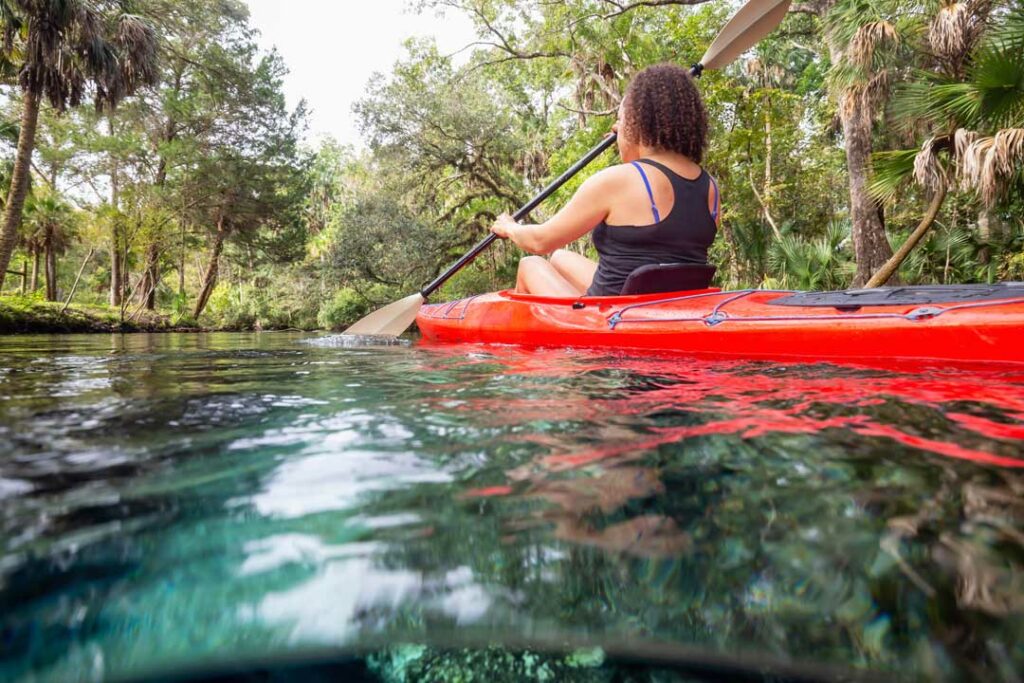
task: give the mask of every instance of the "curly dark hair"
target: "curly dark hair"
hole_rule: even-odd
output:
[[[646,146],[683,154],[698,164],[702,161],[707,137],[708,117],[699,92],[688,71],[674,64],[661,64],[648,67],[634,77],[624,96],[623,123],[630,138],[635,141]]]

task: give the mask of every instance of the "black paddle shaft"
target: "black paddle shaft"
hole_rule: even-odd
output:
[[[574,165],[542,190],[539,194],[513,214],[513,219],[519,221],[525,218],[541,203],[561,187],[565,183],[615,143],[618,135],[611,133]],[[498,238],[497,234],[491,233],[474,247],[447,270],[421,290],[420,294],[426,299],[456,273],[472,261]],[[700,64],[695,64],[691,69],[691,76],[699,77],[704,67]]]

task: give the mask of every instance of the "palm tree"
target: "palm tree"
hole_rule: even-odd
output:
[[[23,234],[19,241],[19,245],[25,252],[32,261],[32,267],[29,282],[27,289],[34,293],[38,288],[38,278],[40,262],[40,257],[42,253],[42,246],[36,238],[35,231],[27,234]]]
[[[873,272],[891,256],[892,251],[887,239],[880,207],[868,191],[873,143],[873,123],[884,110],[892,74],[888,66],[903,43],[900,29],[901,3],[897,0],[862,2],[855,0],[809,0],[793,10],[818,15],[825,24],[824,37],[832,67],[830,84],[838,105],[837,117],[841,126],[846,157],[850,200],[851,233],[857,268],[854,280],[855,287],[864,284]]]
[[[985,208],[993,206],[1012,186],[1021,184],[1024,167],[1024,9],[1018,8],[999,16],[991,12],[991,4],[962,2],[943,6],[933,19],[926,37],[933,62],[921,78],[901,88],[894,103],[894,112],[912,128],[926,131],[920,148],[883,153],[876,158],[876,176],[871,193],[884,200],[892,197],[903,180],[912,178],[933,195],[923,220],[891,260],[872,277],[869,286],[883,285],[930,229],[951,185],[977,194]]]
[[[839,289],[844,287],[853,268],[842,246],[850,237],[850,225],[843,222],[832,222],[827,228],[824,234],[815,238],[807,238],[795,233],[787,232],[771,244],[768,254],[768,262],[777,277],[778,286],[806,290]]]
[[[3,282],[19,233],[27,191],[41,101],[45,97],[58,112],[80,104],[88,86],[93,88],[97,108],[111,108],[142,85],[155,83],[157,76],[156,36],[152,28],[141,18],[124,12],[122,3],[115,0],[0,0],[0,26],[3,35],[2,58],[18,66],[22,93],[22,109],[19,139],[11,185],[4,212],[4,220],[0,235],[0,288]]]
[[[26,202],[25,213],[26,223],[30,230],[27,242],[35,249],[35,260],[37,264],[39,253],[43,256],[46,296],[48,301],[57,301],[57,256],[64,253],[69,245],[73,236],[72,224],[74,217],[71,207],[54,194],[47,193],[39,196],[32,197]],[[33,280],[38,269],[38,265],[34,270]]]
[[[992,34],[980,51],[962,91],[954,94],[949,103],[960,115],[960,126],[954,135],[956,171],[962,185],[976,190],[987,207],[1002,198],[1015,180],[1019,182],[1024,163],[1024,8],[1016,8]]]

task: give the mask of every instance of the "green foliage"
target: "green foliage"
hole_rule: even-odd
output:
[[[1017,281],[1024,281],[1024,253],[1019,253],[1015,254],[1007,254],[1002,257],[1002,262],[999,267],[998,271],[1000,280]]]
[[[174,296],[170,306],[172,324],[176,326],[194,326],[195,322],[192,313],[188,296],[185,292],[180,292]]]
[[[836,222],[829,225],[823,235],[809,239],[793,233],[784,233],[781,239],[773,243],[767,256],[776,283],[783,288],[806,290],[828,290],[845,288],[852,277],[854,269],[852,254],[849,248],[850,232],[849,224]]]
[[[309,330],[318,329],[319,296],[310,296],[311,292],[305,288],[312,283],[299,281],[290,277],[297,274],[293,271],[282,277],[256,283],[220,283],[214,290],[206,310],[200,319],[219,329],[236,330],[286,330],[290,329]]]
[[[339,277],[346,281],[361,281],[371,285],[383,285],[399,289],[414,288],[430,276],[437,263],[444,260],[441,254],[447,251],[444,243],[425,221],[410,211],[398,198],[381,193],[361,196],[351,205],[341,210],[328,252],[329,262]]]
[[[1007,187],[1020,186],[1019,177],[1014,181],[1012,168],[1024,168],[1024,152],[1005,149],[991,157],[982,158],[956,146],[956,137],[966,132],[973,136],[995,136],[1000,129],[1024,128],[1024,42],[1014,29],[1024,25],[1024,10],[1018,6],[987,15],[990,5],[977,8],[980,25],[989,24],[986,31],[977,31],[972,43],[965,33],[957,36],[959,52],[933,57],[928,46],[935,31],[918,37],[924,56],[909,72],[912,76],[897,88],[891,111],[898,126],[910,136],[913,148],[880,152],[875,155],[875,176],[872,186],[872,195],[883,201],[892,201],[897,195],[897,188],[914,174],[914,163],[923,147],[928,147],[937,160],[941,158],[941,175],[955,182],[958,176],[964,185],[989,184],[983,193],[991,203],[996,194],[997,176],[1010,179]],[[965,14],[971,10],[958,6]]]
[[[888,203],[896,199],[899,189],[913,173],[915,160],[919,150],[913,149],[909,150],[891,150],[874,153],[873,158],[874,175],[869,189],[872,196],[878,201]]]
[[[349,288],[342,288],[330,299],[321,306],[317,316],[317,323],[321,328],[330,329],[342,329],[358,320],[369,312],[369,307],[366,299],[353,289]]]
[[[62,302],[46,302],[40,292],[28,296],[6,295],[0,299],[0,334],[23,333],[65,333],[131,331],[145,330],[150,331],[166,330],[171,327],[165,319],[145,316],[129,321],[121,321],[117,309],[104,306],[87,306],[79,305],[65,310]]]
[[[901,279],[909,283],[982,283],[1000,280],[1021,280],[1024,273],[1019,269],[1021,253],[1024,249],[1024,233],[1019,226],[1009,225],[986,238],[981,235],[976,226],[947,225],[942,223],[911,254],[900,270]],[[908,233],[901,233],[893,237],[893,247],[897,247],[908,237]]]

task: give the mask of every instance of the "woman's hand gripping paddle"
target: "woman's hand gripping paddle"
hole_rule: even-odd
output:
[[[704,69],[721,69],[776,28],[787,12],[792,0],[749,0],[726,24],[712,43],[698,64],[692,67],[691,74],[698,77]],[[491,233],[448,269],[419,292],[375,311],[346,329],[344,335],[399,336],[415,321],[417,313],[428,297],[456,273],[473,260],[496,240],[497,236]],[[512,216],[516,221],[521,220],[566,182],[616,142],[616,136],[611,134]]]

